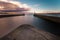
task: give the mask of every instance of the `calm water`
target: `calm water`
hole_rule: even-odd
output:
[[[45,20],[33,16],[33,15],[25,15],[25,16],[5,17],[5,18],[0,18],[0,35],[3,35],[4,34],[4,35],[13,30],[13,29],[19,27],[20,25],[22,25],[22,24],[29,24],[34,26],[38,28],[52,33],[56,35],[60,35],[60,29],[59,29],[59,26],[60,26],[59,24],[56,23],[49,22]],[[6,32],[7,32],[7,33]],[[5,33],[5,34],[4,33]]]

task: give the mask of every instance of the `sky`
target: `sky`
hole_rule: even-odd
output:
[[[41,11],[39,10],[46,11],[60,11],[60,0],[17,0],[23,3],[25,3],[34,8],[35,9]]]
[[[36,10],[40,10],[39,11],[41,10],[46,11],[50,10],[53,11],[60,11],[60,0],[17,0],[23,3],[26,3],[27,4]]]
[[[30,8],[31,8],[31,11],[29,12],[35,12],[33,11],[38,12],[60,12],[60,0],[5,0],[6,1],[11,1],[11,2],[16,4],[21,7]],[[23,6],[22,7],[22,5],[23,5]],[[4,1],[4,0],[3,0],[3,1]]]

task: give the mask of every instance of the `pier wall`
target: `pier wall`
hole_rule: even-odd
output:
[[[51,16],[47,16],[42,14],[34,14],[35,17],[37,17],[50,21],[58,23],[60,23],[60,17]]]

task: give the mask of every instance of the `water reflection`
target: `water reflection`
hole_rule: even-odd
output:
[[[59,34],[59,28],[57,27],[56,29],[56,26],[59,26],[55,23],[52,23],[39,18],[35,17],[32,15],[24,15],[26,16],[22,16],[10,17],[0,18],[0,36],[2,36],[10,32],[16,28],[23,24],[29,24],[34,26],[40,29],[42,29],[46,31],[50,32],[54,34],[58,34],[59,36],[60,32]]]

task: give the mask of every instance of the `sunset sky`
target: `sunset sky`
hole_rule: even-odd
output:
[[[1,0],[3,1],[7,1],[15,4],[21,7],[30,8],[32,9],[31,12],[35,12],[33,11],[38,12],[47,12],[45,11],[50,12],[60,12],[60,0]]]

